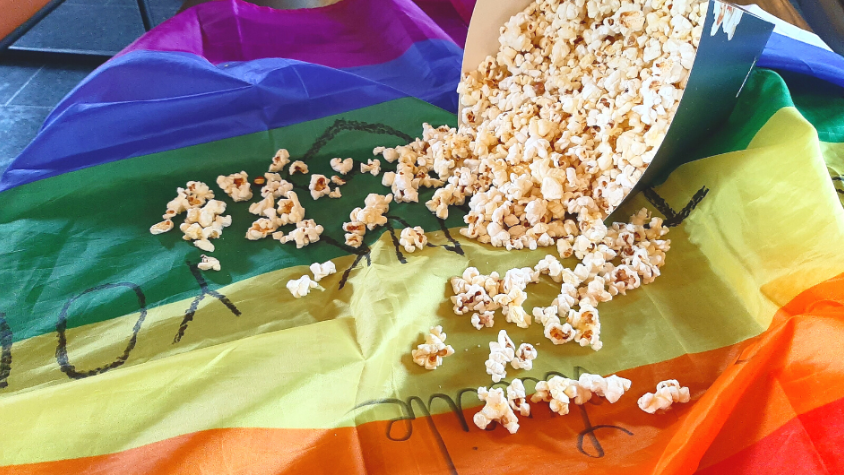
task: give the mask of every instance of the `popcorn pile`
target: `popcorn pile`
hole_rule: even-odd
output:
[[[450,345],[446,345],[445,342],[447,336],[442,330],[441,326],[431,327],[430,332],[425,339],[425,343],[419,345],[411,353],[413,360],[417,365],[422,366],[426,369],[433,370],[442,365],[443,359],[444,358],[453,354],[454,350]]]
[[[657,384],[656,393],[647,393],[638,400],[638,405],[640,409],[651,414],[669,409],[673,403],[687,403],[690,399],[689,387],[681,387],[680,383],[676,380],[666,380]]]
[[[631,388],[630,380],[613,375],[606,378],[591,374],[582,374],[578,380],[573,380],[559,376],[555,376],[546,381],[539,381],[536,385],[536,390],[529,400],[534,403],[548,402],[552,411],[561,415],[568,414],[570,402],[581,405],[589,401],[594,395],[605,398],[611,403],[617,402],[622,395]],[[473,418],[474,423],[481,429],[485,429],[493,421],[500,423],[512,434],[518,431],[519,427],[516,411],[523,416],[530,416],[530,409],[522,380],[516,379],[506,389],[506,399],[504,390],[498,388],[488,389],[484,387],[478,388],[478,398],[486,404]]]
[[[685,87],[701,35],[707,2],[700,1],[668,2],[652,0],[630,2],[537,0],[502,26],[498,55],[488,57],[476,70],[465,75],[460,84],[462,125],[459,130],[425,125],[423,137],[403,147],[374,149],[389,162],[399,160],[399,167],[391,186],[397,201],[418,201],[418,186],[424,186],[430,170],[447,182],[426,205],[441,218],[448,217],[448,205],[461,205],[470,197],[470,212],[463,218],[469,227],[460,231],[468,237],[506,249],[537,248],[565,240],[585,253],[596,250],[608,233],[602,221],[618,206],[640,178],[662,142]]]

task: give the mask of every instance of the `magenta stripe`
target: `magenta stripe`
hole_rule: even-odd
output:
[[[396,59],[416,42],[431,39],[453,40],[442,28],[411,0],[343,0],[333,5],[311,9],[281,10],[258,6],[239,0],[219,0],[198,5],[166,21],[127,47],[121,54],[136,50],[176,51],[197,54],[216,64],[231,61],[244,61],[272,57],[283,57],[338,68],[345,68],[382,63]]]

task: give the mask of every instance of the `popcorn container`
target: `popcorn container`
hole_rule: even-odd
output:
[[[775,26],[734,5],[716,0],[709,0],[703,31],[685,91],[665,136],[650,164],[628,197],[647,186],[662,183],[669,173],[695,155],[691,151],[725,122],[736,104],[740,93]],[[464,73],[474,70],[488,55],[497,53],[498,48],[499,29],[514,15],[527,7],[532,0],[478,0],[469,27],[462,67]]]

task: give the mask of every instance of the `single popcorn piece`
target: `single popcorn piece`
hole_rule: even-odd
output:
[[[598,375],[585,373],[580,376],[578,383],[584,389],[607,399],[608,402],[615,403],[624,393],[630,389],[631,385],[631,381],[627,379],[612,375],[605,378]]]
[[[418,227],[407,227],[401,230],[399,244],[404,247],[405,251],[409,253],[424,249],[428,242],[425,232],[421,227],[417,226]]]
[[[150,234],[156,235],[168,232],[174,228],[174,223],[169,219],[165,219],[165,220],[154,225],[150,229]]]
[[[308,166],[303,161],[297,160],[292,163],[289,168],[289,173],[291,176],[297,173],[306,174],[308,173]]]
[[[196,265],[200,270],[207,271],[213,270],[214,271],[221,271],[221,266],[219,260],[213,257],[202,254],[201,257],[201,262]]]
[[[247,172],[243,171],[242,172],[233,174],[226,176],[218,176],[217,181],[218,186],[229,196],[236,202],[247,201],[251,199],[253,195]]]
[[[489,343],[490,354],[485,364],[487,374],[491,375],[493,383],[497,383],[506,377],[506,365],[514,359],[516,347],[505,330],[500,330],[497,341]]]
[[[479,313],[474,313],[471,318],[471,322],[474,327],[479,330],[485,327],[493,328],[494,322],[494,312],[490,311],[486,311]]]
[[[272,162],[269,167],[269,172],[277,173],[282,171],[290,162],[290,156],[289,152],[285,149],[279,149],[275,155],[272,159]]]
[[[376,159],[368,159],[366,164],[361,163],[361,168],[360,166],[361,173],[369,173],[374,176],[377,176],[380,172],[380,161]]]
[[[569,413],[569,404],[574,400],[580,400],[581,405],[587,401],[582,396],[578,397],[581,391],[577,381],[559,376],[555,376],[546,381],[541,381],[536,384],[535,392],[531,397],[531,401],[535,403],[542,402],[548,402],[552,411],[560,415],[565,415]]]
[[[328,183],[328,179],[323,175],[315,174],[311,176],[309,187],[310,193],[313,199],[316,200],[323,196],[327,195],[332,192]]]
[[[200,239],[193,241],[193,245],[198,248],[204,251],[209,252],[214,252],[215,248],[214,244],[207,239]]]
[[[345,185],[347,181],[343,179],[336,175],[331,176],[331,182],[339,186]]]
[[[272,234],[273,239],[277,240],[284,244],[292,241],[296,243],[297,250],[320,240],[320,236],[324,230],[323,226],[316,224],[314,220],[309,219],[307,220],[302,220],[295,224],[298,226],[286,236],[283,232],[276,232]]]
[[[295,298],[300,298],[308,294],[310,290],[318,287],[317,282],[311,280],[309,276],[305,275],[297,279],[288,281],[286,285],[287,288]]]
[[[265,215],[266,210],[275,208],[275,201],[273,195],[268,193],[265,198],[260,201],[250,204],[248,211],[252,214],[261,216]]]
[[[351,232],[345,227],[354,223],[363,223],[369,231],[378,226],[384,226],[387,222],[387,218],[383,215],[389,211],[389,204],[392,200],[392,195],[389,194],[385,196],[379,195],[374,193],[370,193],[365,200],[365,208],[355,208],[350,214],[350,223],[344,223],[344,230]]]
[[[669,410],[673,403],[686,403],[690,401],[690,393],[688,387],[681,387],[680,383],[676,380],[667,380],[658,383],[657,388],[655,393],[647,393],[638,400],[638,406],[644,411],[653,414],[659,411],[664,411]]]
[[[473,416],[473,422],[482,430],[487,428],[492,421],[497,422],[503,426],[512,434],[517,432],[519,428],[518,420],[509,403],[503,389],[497,388],[488,389],[484,387],[478,387],[478,396],[481,401],[485,402],[485,406],[477,413]]]
[[[342,197],[341,192],[339,187],[340,186],[336,187],[328,194],[329,198],[337,199]]]
[[[282,226],[289,224],[296,224],[303,220],[305,215],[305,208],[301,206],[297,194],[293,191],[288,191],[285,195],[285,199],[278,200],[278,206],[276,211],[277,217],[277,225]]]
[[[411,353],[413,361],[417,364],[429,370],[433,370],[442,365],[444,358],[453,354],[454,350],[450,345],[446,345],[445,342],[447,336],[442,330],[441,326],[431,327],[430,332],[425,339],[425,343],[419,345]]]
[[[341,159],[339,158],[334,158],[330,160],[330,165],[333,170],[342,175],[346,175],[352,170],[354,166],[354,162],[352,158]]]
[[[531,345],[527,343],[522,343],[516,351],[510,365],[515,369],[532,370],[532,361],[537,358],[538,354],[536,349]]]
[[[267,238],[271,234],[275,232],[278,228],[278,226],[275,219],[267,218],[260,218],[254,222],[247,232],[245,237],[249,240],[259,240]]]
[[[318,282],[325,277],[332,274],[336,273],[336,266],[332,261],[328,261],[322,264],[316,263],[311,264],[310,267],[311,272],[314,274],[314,280]]]
[[[530,406],[527,401],[526,392],[522,381],[518,379],[514,379],[506,389],[507,398],[509,406],[513,409],[514,412],[518,412],[522,416],[530,416]]]

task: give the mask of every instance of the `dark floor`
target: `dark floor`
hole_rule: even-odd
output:
[[[89,65],[55,62],[45,63],[0,59],[0,174],[14,157],[18,155],[36,134],[45,118],[57,103],[95,68]],[[115,54],[144,33],[143,25],[136,0],[67,0],[17,42],[15,46],[61,49],[77,49]],[[173,15],[182,4],[182,0],[148,0],[154,24],[159,24]]]

